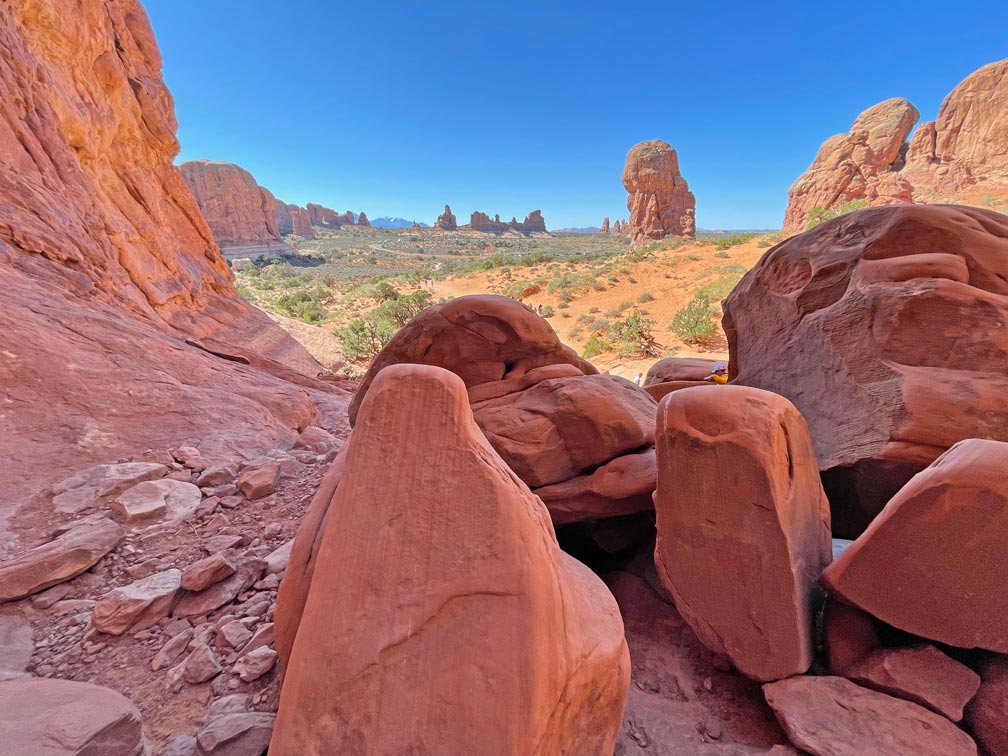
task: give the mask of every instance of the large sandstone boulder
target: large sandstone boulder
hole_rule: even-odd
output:
[[[813,756],[930,756],[976,756],[977,748],[972,739],[948,720],[916,704],[863,688],[843,678],[799,676],[763,685],[765,696],[794,745]]]
[[[1004,557],[1004,533],[1008,531],[1008,443],[988,440],[970,439],[958,443],[925,470],[917,475],[893,498],[865,532],[822,574],[821,583],[830,593],[889,624],[922,637],[965,648],[981,648],[1008,654],[1008,603],[1004,599],[1004,586],[1008,584],[1008,561]]]
[[[630,220],[631,249],[636,249],[667,236],[695,238],[695,199],[680,171],[677,153],[669,144],[660,140],[652,140],[635,145],[627,155],[622,181],[629,194],[627,205],[631,215]]]
[[[595,575],[558,549],[546,510],[494,452],[473,420],[463,382],[449,372],[428,366],[402,365],[387,368],[374,380],[347,448],[344,472],[331,501],[338,518],[325,523],[324,531],[297,536],[317,544],[308,595],[300,618],[281,614],[293,606],[281,599],[276,620],[295,627],[270,754],[328,754],[468,753],[576,754],[611,754],[629,685],[629,658],[616,602]],[[280,593],[288,590],[289,572]]]
[[[180,164],[179,169],[196,199],[203,216],[206,220],[222,253],[228,256],[246,257],[255,255],[260,248],[263,252],[293,251],[281,241],[276,208],[277,202],[270,192],[257,184],[250,172],[234,164],[204,160],[197,160]]]
[[[966,202],[973,204],[1008,194],[1008,59],[986,65],[969,76],[944,99],[936,120],[922,123],[907,140],[920,114],[908,101],[896,97],[869,108],[857,118],[849,133],[837,135],[824,142],[810,168],[791,186],[783,229],[790,234],[805,230],[815,208],[833,211],[854,200],[872,207],[900,203]]]
[[[2,753],[38,756],[148,756],[149,752],[144,741],[141,714],[131,701],[112,689],[87,683],[56,679],[26,677],[0,683],[0,740]]]
[[[733,382],[774,391],[792,400],[808,423],[825,487],[832,504],[835,535],[855,538],[900,487],[959,439],[977,437],[1008,440],[1008,256],[1008,216],[976,208],[919,205],[868,209],[830,221],[770,249],[725,300],[723,323],[732,357],[729,367]]]
[[[558,524],[649,510],[655,479],[654,455],[647,453],[653,445],[655,400],[626,379],[601,375],[561,343],[547,322],[510,298],[483,295],[464,297],[427,309],[396,334],[370,366],[351,407],[351,422],[375,375],[389,364],[406,363],[432,364],[453,371],[465,381],[476,420],[496,450],[547,505]]]
[[[655,499],[658,534],[654,557],[658,572],[681,614],[706,646],[727,656],[743,674],[763,682],[805,672],[812,662],[815,579],[830,560],[829,513],[805,424],[793,405],[775,394],[745,387],[711,386],[686,389],[666,396],[659,405],[656,436],[658,483]]]
[[[301,428],[321,423],[337,428],[347,400],[333,386],[307,378],[320,370],[308,353],[234,290],[232,275],[173,160],[179,149],[171,97],[162,82],[160,54],[143,8],[134,0],[80,0],[71,12],[54,0],[9,0],[0,13],[0,91],[13,94],[0,99],[0,288],[4,293],[0,315],[3,349],[4,423],[18,432],[0,434],[1,522],[39,490],[89,465],[110,462],[144,449],[164,449],[195,438],[206,453],[262,452],[290,443]],[[0,550],[9,547],[6,531],[0,527]]]

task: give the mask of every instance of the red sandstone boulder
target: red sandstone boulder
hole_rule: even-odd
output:
[[[658,485],[655,496],[658,536],[654,556],[658,572],[681,614],[706,646],[727,656],[740,671],[755,680],[768,681],[806,672],[813,657],[813,597],[816,578],[830,559],[829,514],[804,421],[789,401],[768,392],[737,386],[710,386],[677,391],[660,401],[657,424]]]
[[[725,300],[723,323],[732,357],[729,367],[733,383],[771,390],[792,400],[808,423],[827,494],[832,502],[835,535],[855,538],[902,485],[956,441],[972,437],[1008,439],[1008,329],[995,325],[1008,322],[1008,217],[978,208],[913,205],[862,210],[828,222],[769,250]]]
[[[451,213],[450,206],[446,204],[443,212],[436,220],[434,226],[435,229],[449,231],[453,231],[457,229],[457,223],[456,216]]]
[[[356,225],[363,227],[371,227],[371,224],[365,212],[361,211],[357,218]]]
[[[765,696],[794,745],[814,756],[963,756],[977,756],[976,745],[969,736],[946,719],[916,704],[863,688],[843,678],[799,676],[763,685]]]
[[[940,651],[931,644],[910,648],[893,648],[879,649],[848,668],[845,677],[863,686],[917,703],[956,722],[962,719],[964,706],[974,697],[980,685],[979,675]]]
[[[563,481],[623,454],[640,451],[653,445],[656,404],[653,398],[625,379],[607,375],[591,375],[544,380],[521,392],[473,404],[473,411],[477,422],[495,449],[525,483],[534,488]]]
[[[562,364],[574,366],[575,374],[584,372],[585,363],[572,352],[566,350],[548,322],[526,308],[520,303],[507,297],[487,295],[473,295],[458,298],[429,308],[397,332],[370,366],[350,406],[350,421],[354,423],[358,408],[376,374],[388,365],[406,363],[435,365],[450,370],[463,379],[470,390],[488,383],[505,384],[498,395],[516,390],[520,379],[534,368]],[[492,398],[483,394],[480,399]]]
[[[555,525],[562,525],[587,519],[615,517],[653,509],[652,495],[655,489],[657,472],[655,452],[653,448],[646,451],[618,456],[593,470],[562,481],[534,489],[534,493],[545,503]]]
[[[715,360],[699,358],[673,358],[662,359],[656,363],[647,371],[643,383],[644,388],[652,385],[666,382],[685,381],[702,381],[713,373],[714,368],[719,361]]]
[[[311,225],[329,228],[339,228],[341,224],[341,216],[333,210],[317,204],[312,203],[308,203],[307,208]]]
[[[970,438],[955,445],[924,471],[918,474],[895,496],[864,533],[822,574],[820,582],[829,592],[889,624],[922,637],[965,648],[977,647],[1008,654],[1008,603],[1004,599],[1004,586],[1008,584],[1008,560],[1004,559],[1004,534],[1008,529],[1008,443]]]
[[[175,568],[147,577],[125,586],[113,589],[102,597],[95,606],[90,620],[97,630],[114,635],[121,635],[128,630],[139,631],[151,626],[168,616],[180,587],[181,572]]]
[[[695,198],[680,173],[677,153],[669,144],[660,140],[652,140],[635,145],[627,155],[622,181],[629,194],[627,205],[630,212],[629,232],[632,238],[631,249],[636,249],[669,236],[695,238]]]
[[[281,614],[292,606],[281,599],[276,620],[296,626],[269,753],[277,755],[469,752],[539,754],[612,754],[629,682],[629,660],[617,605],[597,576],[558,549],[546,510],[494,452],[474,422],[463,382],[449,372],[428,366],[402,365],[387,368],[373,382],[347,447],[345,471],[331,501],[340,518],[306,539],[317,543],[310,587],[300,618]],[[280,590],[283,595],[293,572],[289,571]]]
[[[26,677],[0,683],[0,742],[3,753],[22,756],[146,756],[149,752],[143,737],[141,713],[131,701],[112,689],[83,682]]]
[[[979,668],[981,683],[978,692],[966,709],[966,721],[972,734],[990,756],[997,756],[1008,753],[1008,674],[1008,657],[996,656],[985,661]]]

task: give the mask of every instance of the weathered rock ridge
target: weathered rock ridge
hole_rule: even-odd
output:
[[[501,221],[499,214],[491,218],[483,212],[475,211],[471,214],[470,224],[459,227],[464,230],[471,230],[485,233],[500,234],[512,232],[528,235],[535,233],[547,233],[544,219],[540,210],[534,210],[528,214],[522,223],[513,218],[509,222]],[[450,213],[450,208],[446,207],[446,213]],[[438,218],[440,222],[444,215]],[[452,220],[455,216],[450,216]]]
[[[161,79],[161,59],[147,17],[136,0],[81,0],[70,14],[57,2],[12,0],[0,12],[0,91],[18,94],[0,99],[0,287],[5,292],[0,324],[4,336],[0,362],[0,418],[14,433],[0,434],[5,496],[0,522],[30,495],[75,471],[148,448],[168,448],[196,438],[204,450],[264,450],[291,445],[300,429],[324,421],[338,427],[344,397],[313,377],[319,367],[299,345],[236,294],[231,275],[194,198],[172,161],[178,150],[172,100]],[[7,546],[7,532],[0,526],[0,548]]]
[[[229,257],[253,256],[257,254],[294,250],[281,241],[276,210],[277,202],[270,192],[257,184],[250,172],[234,164],[204,160],[197,160],[180,164],[179,170],[196,199],[198,206],[223,254]]]
[[[910,135],[920,113],[906,99],[896,98],[879,103],[860,114],[847,134],[836,135],[824,142],[810,168],[791,186],[784,221],[784,232],[799,233],[825,211],[834,211],[850,203],[863,203],[869,206],[917,203],[963,202],[974,204],[1008,198],[1008,59],[987,65],[970,75],[944,99],[936,120],[923,123]]]
[[[695,199],[680,171],[677,153],[669,144],[660,140],[652,140],[635,145],[627,155],[622,181],[629,194],[627,205],[630,212],[629,230],[632,250],[669,236],[695,238]]]

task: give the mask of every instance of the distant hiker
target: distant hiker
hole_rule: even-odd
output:
[[[728,373],[726,365],[723,363],[717,363],[709,376],[705,377],[704,380],[721,385],[728,383]]]
[[[639,372],[635,377],[633,380],[634,384],[639,386],[641,385],[643,377],[643,373]]]
[[[539,303],[537,310],[537,314],[542,317],[543,311],[543,305]]]

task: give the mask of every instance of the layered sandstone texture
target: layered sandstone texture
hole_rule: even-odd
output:
[[[294,251],[281,241],[276,207],[278,203],[268,190],[258,185],[249,172],[234,164],[204,160],[185,162],[179,168],[183,177],[190,188],[221,252],[228,257],[253,257],[264,254]]]
[[[530,235],[534,233],[547,233],[545,221],[540,210],[534,210],[526,216],[524,221],[520,222],[514,217],[509,221],[501,221],[499,214],[491,218],[486,214],[476,210],[471,214],[470,223],[462,229],[500,235],[509,232],[525,235]],[[450,208],[446,205],[445,212],[450,215]],[[449,223],[454,221],[454,216],[450,216]],[[444,213],[438,220],[440,221],[445,217]],[[447,229],[447,225],[442,227]]]
[[[293,234],[306,239],[315,239],[310,215],[308,210],[297,205],[284,203],[277,199],[275,203],[277,226],[280,235]]]
[[[922,637],[963,648],[980,648],[1008,654],[1008,606],[1002,597],[1008,574],[1001,534],[1008,525],[1008,482],[1004,473],[1008,465],[1008,443],[982,439],[960,441],[925,470],[917,475],[893,498],[865,532],[823,574],[820,581],[829,593],[896,627]]]
[[[631,214],[628,233],[631,237],[631,249],[638,249],[654,241],[668,237],[695,238],[695,199],[680,171],[677,153],[669,144],[661,140],[652,140],[635,145],[627,155],[622,181],[629,194],[627,206]]]
[[[831,557],[829,512],[805,423],[792,404],[776,394],[746,387],[706,386],[677,391],[660,401],[657,422],[658,483],[655,498],[658,534],[654,557],[658,573],[682,615],[706,646],[728,657],[741,672],[758,681],[775,680],[808,671],[814,654],[813,621],[816,579]]]
[[[328,386],[311,378],[319,368],[304,350],[235,292],[231,275],[194,198],[172,161],[178,150],[172,100],[162,81],[160,56],[147,17],[136,0],[80,0],[71,14],[56,1],[12,0],[0,12],[0,91],[18,95],[0,98],[0,285],[5,294],[0,319],[4,347],[0,355],[0,417],[17,432],[0,434],[5,499],[0,518],[34,492],[81,469],[150,448],[168,448],[196,438],[205,451],[264,451],[292,443],[300,429],[330,418],[335,425],[344,400]],[[0,527],[0,549],[7,545]]]
[[[630,669],[622,622],[615,600],[594,573],[559,550],[546,509],[488,444],[472,416],[464,383],[450,372],[430,366],[400,365],[387,368],[373,382],[346,450],[345,469],[331,498],[330,516],[318,533],[301,528],[297,540],[316,544],[307,597],[299,617],[286,616],[282,598],[276,623],[297,626],[286,669],[270,754],[347,754],[468,753],[475,747],[487,754],[612,754],[628,690]]]
[[[791,399],[807,421],[833,514],[834,535],[855,538],[902,485],[956,442],[969,437],[1008,440],[1008,262],[1008,217],[996,212],[966,207],[906,205],[863,210],[834,219],[774,247],[751,269],[725,301],[723,325],[730,344],[732,382],[773,391]]]
[[[655,486],[654,427],[655,399],[624,378],[597,374],[596,369],[562,344],[548,322],[509,297],[478,295],[462,297],[427,309],[396,334],[372,363],[350,407],[351,424],[375,377],[391,364],[410,363],[433,365],[450,370],[464,380],[477,422],[499,454],[547,505],[557,524],[637,512],[652,509],[651,495]]]
[[[1008,59],[983,67],[966,78],[943,101],[935,121],[925,122],[913,131],[920,114],[906,99],[894,98],[875,105],[858,116],[848,133],[835,135],[823,143],[810,168],[791,186],[784,221],[784,232],[799,233],[825,211],[835,211],[852,202],[875,206],[892,204],[949,202],[975,204],[1008,199]]]

